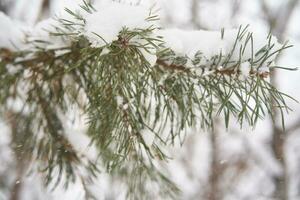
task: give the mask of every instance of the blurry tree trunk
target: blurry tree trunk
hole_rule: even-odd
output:
[[[285,133],[282,129],[277,127],[275,123],[273,123],[272,145],[272,149],[274,154],[276,158],[280,163],[282,167],[282,174],[279,175],[274,178],[275,186],[274,198],[278,199],[279,200],[287,200],[289,199],[288,194],[288,180],[287,167],[285,157],[284,144],[285,146],[286,137]]]
[[[11,131],[11,143],[12,149],[14,153],[16,162],[15,161],[16,169],[16,177],[14,182],[10,193],[10,200],[18,200],[22,198],[20,198],[22,187],[22,179],[25,169],[24,160],[22,155],[22,152],[18,151],[18,148],[20,144],[19,131],[18,123],[16,119],[16,114],[12,113],[14,112],[8,112],[7,115],[8,121],[10,125]]]
[[[219,183],[219,179],[221,175],[221,170],[219,160],[220,160],[219,155],[219,145],[217,140],[218,136],[218,121],[216,118],[214,121],[214,125],[213,130],[209,133],[210,137],[211,145],[211,170],[209,178],[209,184],[210,186],[208,194],[208,200],[219,200],[220,198]]]
[[[49,13],[50,1],[52,0],[43,0],[41,4],[40,11],[38,16],[37,21],[39,21],[46,17],[49,17]]]
[[[0,0],[0,12],[3,12],[7,14],[8,11],[12,4],[12,2],[10,1],[6,1]]]
[[[16,162],[16,173],[17,175],[10,193],[10,200],[22,200],[21,196],[22,194],[22,180],[24,172],[25,167],[22,163]]]
[[[280,163],[282,167],[283,173],[275,178],[275,187],[274,198],[281,200],[289,200],[289,190],[288,186],[289,182],[289,176],[287,172],[287,165],[285,155],[285,143],[288,135],[283,129],[276,124],[277,121],[281,114],[277,112],[275,106],[273,109],[275,122],[272,123],[272,141],[271,139],[272,146],[272,150],[276,158]],[[280,12],[270,10],[265,0],[262,1],[262,8],[265,14],[266,14],[267,20],[271,29],[273,34],[282,42],[284,38],[285,33],[288,27],[289,22],[294,10],[299,2],[299,0],[289,0],[286,4],[285,8],[280,7]],[[278,76],[276,72],[272,70],[271,82],[273,86],[278,87],[279,84],[277,80]],[[274,101],[273,105],[277,104]]]
[[[217,140],[218,134],[218,127],[219,123],[217,118],[214,119],[214,124],[213,128],[209,134],[209,137],[211,145],[211,162],[209,180],[208,179],[209,183],[208,191],[206,191],[206,195],[208,200],[220,200],[219,180],[222,172],[221,171],[221,166],[219,162],[220,158],[219,157],[219,149]],[[199,20],[199,11],[200,13],[199,6],[202,0],[192,0],[191,3],[191,24],[197,29],[205,29]]]
[[[30,139],[28,135],[29,131],[27,122],[25,117],[24,117],[19,114],[12,112],[14,111],[8,111],[10,112],[6,113],[7,121],[9,123],[11,130],[11,148],[14,153],[15,157],[15,169],[16,175],[15,180],[11,189],[10,196],[10,200],[22,200],[22,182],[29,165],[30,159],[32,155],[30,154],[32,153],[31,148],[26,145],[28,140]]]
[[[12,149],[14,153],[16,162],[15,161],[16,168],[15,166],[16,175],[15,180],[10,191],[10,200],[22,200],[22,180],[25,174],[26,170],[28,166],[28,159],[27,161],[28,156],[25,154],[29,152],[24,152],[22,146],[22,142],[24,142],[23,137],[26,133],[27,130],[23,128],[26,128],[19,122],[17,118],[17,114],[12,111],[8,113],[7,114],[8,122],[10,126],[11,130],[11,143]],[[52,0],[42,0],[38,18],[36,19],[40,20],[45,16],[49,15],[49,9],[50,1]],[[5,11],[9,10],[12,5],[6,6],[0,2],[0,11]],[[17,2],[12,2],[15,3],[19,3]]]
[[[204,28],[199,21],[200,21],[199,18],[199,7],[201,0],[192,0],[191,5],[191,22],[193,26],[197,29],[204,29]]]
[[[2,12],[6,13],[6,7],[0,0],[0,12]]]

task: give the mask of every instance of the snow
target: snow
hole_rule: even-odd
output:
[[[74,17],[67,12],[66,13],[65,8],[67,8],[70,10],[74,11],[76,13],[80,13],[78,14],[84,15],[85,11],[84,13],[83,9],[79,6],[83,4],[83,1],[81,0],[56,0],[57,2],[53,8],[53,14],[59,18],[61,18],[69,20],[74,20]]]
[[[0,48],[6,48],[13,51],[33,48],[35,46],[42,48],[49,49],[65,47],[70,45],[71,38],[70,37],[66,39],[65,37],[52,36],[50,33],[57,33],[56,27],[59,27],[59,22],[53,18],[49,18],[41,21],[33,26],[27,26],[17,21],[12,20],[12,19],[4,14],[5,13],[0,12],[0,22],[1,26],[0,33]],[[33,41],[40,41],[32,44]]]
[[[92,47],[101,47],[111,43],[114,41],[118,40],[120,32],[124,29],[133,30],[144,29],[157,26],[156,22],[146,20],[150,15],[150,10],[147,6],[137,5],[132,5],[128,4],[109,1],[101,1],[100,3],[96,3],[94,7],[97,11],[91,14],[85,14],[85,25],[84,30],[82,34],[87,37],[90,42]],[[147,46],[147,50],[143,48],[138,48],[144,57],[148,62],[150,66],[154,66],[157,60],[156,53],[156,48],[155,48],[142,38],[135,37],[130,39],[129,44],[136,44],[140,46]],[[157,37],[154,33],[150,36]]]
[[[190,30],[174,29],[164,29],[166,30],[161,30],[158,34],[164,37],[165,45],[179,55],[183,56],[186,55],[193,60],[197,52],[201,52],[206,58],[201,60],[201,64],[207,64],[208,60],[214,56],[222,54],[223,56],[227,56],[228,54],[232,52],[239,30],[235,29],[226,30],[225,29],[223,39],[221,35],[221,31]],[[245,46],[245,51],[242,56],[241,61],[246,61],[252,58],[252,48],[250,42],[246,43],[246,35],[240,40],[239,40],[231,58],[231,61],[238,61],[240,57],[239,51],[241,46]],[[262,48],[267,44],[267,34],[257,32],[253,34],[253,40],[255,41],[253,46],[254,54]],[[280,45],[275,37],[271,37],[271,43],[275,44],[274,49],[279,49]],[[267,61],[274,59],[274,56],[271,56]]]
[[[118,40],[120,32],[125,28],[129,30],[146,29],[150,27],[157,27],[158,22],[146,21],[150,13],[149,7],[132,5],[124,3],[120,3],[112,1],[102,1],[94,5],[97,11],[90,14],[79,8],[77,3],[69,2],[68,8],[81,15],[85,18],[85,24],[83,28],[78,27],[78,33],[84,35],[90,42],[92,47],[101,47]],[[151,37],[163,36],[166,47],[170,48],[179,55],[186,56],[193,59],[196,53],[200,52],[204,55],[205,59],[201,59],[201,64],[208,64],[211,57],[222,54],[224,57],[232,52],[238,33],[238,29],[225,30],[223,39],[220,31],[189,30],[173,29],[163,29],[165,30],[153,31]],[[32,28],[28,33],[28,41],[32,41],[37,40],[46,42],[34,44],[40,47],[49,49],[65,47],[70,45],[73,37],[59,37],[50,35],[49,32],[57,32],[56,26],[59,26],[59,22],[53,18],[49,18],[40,22]],[[143,46],[147,46],[147,50],[140,48],[140,51],[151,66],[155,65],[157,59],[156,54],[157,49],[150,45],[142,38],[135,37],[130,39],[129,43],[136,44]],[[17,40],[22,37],[21,30],[17,27],[9,25],[14,22],[1,13],[1,18],[12,33],[7,36],[12,38],[6,38],[0,33],[2,46],[11,49],[14,47],[6,41]],[[267,38],[266,34],[256,33],[253,36],[255,42],[253,48],[255,53],[267,43]],[[246,36],[239,40],[230,60],[237,61],[241,58],[239,50],[241,46],[245,45],[246,41]],[[241,61],[245,61],[251,59],[252,55],[252,50],[251,43],[248,42],[243,55]],[[66,12],[60,9],[57,13],[58,17],[74,21],[76,19]],[[279,45],[276,38],[272,37],[271,41],[275,46],[278,50]],[[273,55],[269,60],[275,59]],[[64,5],[69,1],[64,1]],[[244,69],[241,71],[247,73]]]
[[[106,2],[104,3],[96,4],[95,7],[98,8],[97,12],[87,15],[86,20],[85,31],[84,35],[88,38],[92,45],[96,47],[103,46],[114,41],[118,39],[119,32],[125,27],[130,30],[139,29],[145,29],[150,27],[153,23],[146,20],[147,17],[149,17],[149,11],[146,7],[129,5],[127,4],[112,2]]]
[[[124,105],[124,101],[123,97],[119,96],[116,96],[116,100],[118,107],[122,107]]]
[[[248,62],[244,62],[240,65],[240,69],[241,75],[244,77],[242,78],[247,78],[249,75],[251,68],[251,64]]]
[[[52,18],[50,18],[41,21],[34,26],[28,33],[28,39],[27,37],[28,42],[35,41],[44,41],[42,42],[35,42],[34,45],[39,47],[42,48],[49,49],[53,49],[65,47],[70,46],[71,40],[70,36],[67,38],[59,36],[54,36],[49,33],[56,33],[58,32],[56,28],[60,25],[58,21]]]
[[[30,0],[30,4],[29,1],[24,1],[10,0],[13,2],[11,10],[9,10],[9,15],[16,20],[18,20],[27,25],[33,26],[40,18],[45,13],[40,13],[40,8],[42,7],[43,1],[44,0]]]
[[[157,60],[156,51],[157,50],[152,47],[147,47],[147,50],[143,48],[140,48],[140,52],[141,52],[145,59],[149,64],[151,67],[155,65]]]
[[[107,55],[110,51],[108,48],[103,48],[100,55],[101,56]]]
[[[212,31],[192,30],[170,29],[161,30],[159,34],[164,37],[164,41],[166,42],[166,46],[168,47],[180,55],[187,55],[192,59],[199,50],[208,58],[213,56],[219,54],[221,50],[226,50],[224,47],[224,43],[221,39],[221,35],[220,32]]]
[[[141,135],[145,143],[148,147],[152,146],[153,143],[155,139],[155,134],[148,129],[144,129],[141,131]]]
[[[258,67],[258,72],[261,73],[269,73],[269,71],[270,71],[268,67],[264,66],[263,66],[259,68]]]
[[[24,44],[22,44],[24,41],[25,37],[24,30],[25,32],[25,27],[24,27],[19,23],[11,19],[6,15],[0,11],[0,26],[1,24],[0,33],[0,48],[6,48],[12,50],[16,50]]]

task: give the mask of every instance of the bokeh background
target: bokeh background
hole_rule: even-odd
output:
[[[221,120],[216,119],[218,126],[213,132],[190,131],[183,146],[177,146],[171,149],[172,159],[165,166],[169,173],[169,178],[175,182],[182,191],[178,199],[193,200],[300,200],[300,105],[293,101],[287,101],[293,111],[285,115],[286,123],[286,129],[282,131],[280,119],[273,121],[267,118],[258,123],[255,129],[248,127],[241,128],[232,121],[229,130],[225,130]],[[250,24],[250,29],[257,30],[267,33],[271,31],[282,43],[287,41],[294,46],[283,53],[278,59],[277,65],[291,68],[300,67],[300,0],[294,0],[139,0],[130,2],[137,4],[154,4],[160,8],[160,13],[164,27],[175,27],[185,29],[194,29],[217,30],[235,28],[241,25]],[[32,174],[26,170],[28,163],[22,159],[22,152],[17,152],[17,145],[21,143],[0,118],[0,200],[60,200],[103,199],[107,200],[124,199],[124,195],[117,179],[104,174],[99,179],[93,186],[85,186],[75,182],[66,191],[62,186],[54,190],[43,187],[39,174]],[[56,11],[68,5],[67,0],[0,0],[0,10],[15,19],[32,26],[41,20],[54,15]],[[300,101],[300,70],[296,71],[277,70],[273,72],[271,82],[283,91]],[[73,130],[80,132],[80,125]],[[77,142],[82,142],[79,138]]]

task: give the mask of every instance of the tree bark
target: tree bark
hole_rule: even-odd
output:
[[[281,114],[277,112],[276,107],[273,107],[273,110],[275,122],[272,123],[272,139],[271,137],[272,150],[275,157],[282,166],[282,173],[274,178],[275,190],[273,196],[275,199],[282,200],[289,200],[289,187],[288,189],[289,178],[285,154],[285,143],[287,139],[288,135],[282,128],[277,126],[276,123]],[[284,36],[288,27],[288,25],[294,10],[299,2],[299,0],[289,0],[284,8],[280,7],[280,12],[274,12],[269,9],[265,0],[261,1],[262,5],[262,9],[266,16],[270,27],[273,33],[279,40],[281,43],[284,39]],[[271,80],[272,85],[276,87],[279,85],[277,79],[277,75],[276,71],[272,71]],[[275,102],[272,103],[275,105]]]
[[[29,158],[26,154],[22,145],[26,136],[26,130],[22,125],[22,124],[18,119],[17,114],[12,111],[8,111],[6,114],[7,120],[10,126],[11,130],[11,148],[14,153],[15,157],[15,165],[16,177],[13,185],[12,186],[10,193],[10,200],[21,200],[22,186],[22,181],[28,165]]]
[[[217,142],[218,132],[218,128],[217,130],[218,122],[216,118],[213,128],[213,129],[210,134],[211,148],[211,173],[209,179],[210,189],[208,195],[208,200],[220,200],[219,181],[221,171],[220,167],[221,167],[219,162],[220,160],[219,155],[218,140]]]
[[[275,157],[280,163],[282,167],[282,172],[283,173],[278,176],[274,177],[275,189],[274,194],[274,198],[280,200],[287,200],[289,199],[288,190],[288,182],[287,164],[285,158],[285,153],[284,149],[286,138],[285,132],[280,128],[279,128],[275,126],[277,125],[273,124],[272,146],[272,148],[273,152],[275,156]]]

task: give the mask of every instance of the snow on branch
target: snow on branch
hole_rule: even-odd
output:
[[[43,21],[26,31],[17,26],[13,26],[14,22],[2,13],[0,16],[0,20],[11,34],[3,33],[0,38],[4,41],[0,43],[0,47],[15,50],[16,47],[26,50],[26,45],[24,45],[25,33],[27,34],[27,48],[32,48],[32,41],[36,47],[47,49],[64,48],[70,47],[72,41],[76,41],[81,36],[85,37],[89,42],[91,47],[99,48],[104,47],[109,47],[113,42],[122,40],[123,45],[139,45],[141,51],[148,62],[152,65],[159,64],[162,66],[168,66],[158,56],[160,51],[164,48],[169,48],[176,56],[176,60],[182,60],[185,66],[180,66],[201,75],[206,75],[207,71],[221,72],[226,68],[225,72],[232,71],[232,68],[229,69],[228,64],[235,65],[238,63],[238,70],[245,78],[249,75],[258,73],[266,77],[269,71],[269,67],[279,51],[287,47],[279,44],[274,36],[257,33],[253,33],[247,30],[247,27],[240,27],[239,29],[216,31],[202,31],[171,29],[163,29],[159,27],[159,17],[153,11],[146,7],[140,6],[135,6],[122,3],[107,1],[102,2],[92,6],[86,3],[84,5],[72,6],[74,10],[66,8],[64,14],[60,14],[58,19],[48,19]],[[122,38],[122,33],[132,31],[140,34],[127,36]],[[173,66],[176,69],[181,68],[173,63],[169,63],[169,68]],[[109,52],[107,48],[104,52]]]
[[[21,23],[14,21],[0,11],[0,26],[1,24],[0,33],[0,48],[4,48],[12,50],[16,50],[17,47],[22,47],[24,42],[25,42],[25,35],[23,31],[25,31],[25,27],[21,25]]]

